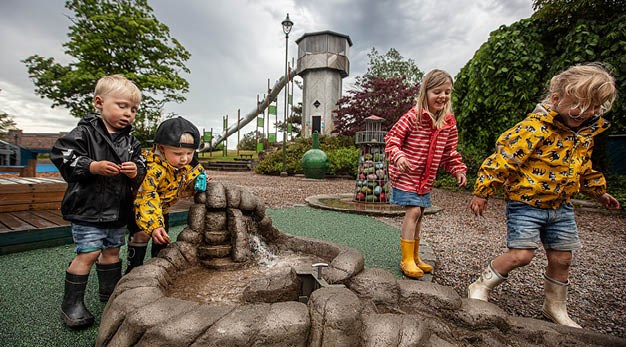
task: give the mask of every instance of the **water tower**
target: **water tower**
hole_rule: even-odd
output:
[[[306,33],[295,41],[298,45],[298,58],[296,74],[302,77],[304,81],[303,91],[302,130],[302,135],[308,138],[314,131],[328,136],[334,129],[333,122],[334,114],[331,112],[337,108],[336,104],[342,93],[342,79],[349,75],[349,65],[348,52],[352,42],[349,36],[330,31],[322,31],[320,32]]]

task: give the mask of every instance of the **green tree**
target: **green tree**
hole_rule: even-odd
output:
[[[373,77],[382,78],[401,78],[403,82],[410,87],[418,85],[424,73],[418,67],[413,59],[404,59],[400,53],[395,48],[390,48],[388,52],[382,55],[373,47],[368,56],[369,60],[367,72],[362,76],[358,76],[355,78],[357,86],[361,86]]]
[[[255,131],[244,134],[242,138],[239,142],[238,147],[239,150],[249,150],[253,151],[256,150],[257,142],[257,138],[261,139],[262,135],[260,131]]]
[[[543,97],[551,77],[569,66],[583,62],[601,61],[611,66],[617,82],[618,93],[623,96],[626,92],[626,2],[603,0],[598,1],[578,0],[536,0],[534,4],[535,12],[531,18],[521,20],[509,26],[503,26],[491,33],[490,37],[476,52],[474,56],[461,70],[457,76],[453,96],[457,119],[459,123],[461,147],[479,157],[483,157],[491,151],[498,135],[522,119]],[[622,133],[626,131],[626,99],[619,97],[611,112],[605,115],[613,124],[608,133]]]
[[[504,26],[491,33],[489,40],[481,46],[474,56],[461,70],[455,79],[454,91],[452,95],[455,114],[459,123],[459,139],[465,150],[475,149],[481,157],[491,149],[500,133],[521,119],[524,114],[531,111],[543,91],[548,68],[544,63],[547,55],[541,42],[542,38],[534,23],[528,20],[522,20],[508,27]]]
[[[181,102],[186,99],[182,94],[188,92],[189,83],[179,74],[190,71],[185,65],[191,54],[175,39],[170,36],[169,28],[155,17],[152,9],[145,0],[67,0],[64,6],[74,13],[70,18],[72,24],[69,28],[69,41],[64,43],[65,53],[74,58],[66,65],[61,65],[51,58],[34,55],[23,60],[36,87],[35,92],[42,97],[47,97],[53,101],[52,107],[63,106],[69,108],[72,115],[76,117],[82,117],[93,110],[92,101],[93,88],[97,79],[105,75],[120,73],[134,81],[142,91],[142,103],[134,124],[136,136],[144,142],[152,137],[161,118],[164,104],[168,102]]]
[[[293,105],[291,111],[292,111],[290,115],[287,119],[287,124],[291,124],[291,133],[294,138],[301,136],[302,114],[302,104],[300,101],[297,105]],[[285,128],[284,122],[278,121],[276,125],[281,133]]]
[[[335,111],[336,115],[334,123],[335,133],[348,136],[353,136],[356,132],[365,130],[365,118],[374,115],[384,118],[382,125],[384,129],[388,129],[406,112],[415,105],[415,98],[419,88],[417,85],[410,87],[399,77],[393,78],[372,77],[362,84],[362,90],[349,90],[346,95],[338,100],[337,105],[340,107]]]
[[[16,128],[16,124],[12,117],[6,113],[2,112],[0,112],[0,133],[4,133],[8,132],[8,130]]]
[[[7,132],[11,129],[15,129],[16,128],[16,124],[14,120],[11,116],[4,112],[0,111],[0,134],[3,134]],[[0,92],[2,91],[0,88]]]
[[[346,96],[339,99],[337,103],[338,108],[333,111],[336,115],[334,123],[335,128],[334,132],[341,135],[352,136],[357,132],[364,129],[364,118],[374,115],[384,118],[383,127],[388,128],[396,122],[401,115],[409,110],[415,103],[415,99],[423,73],[412,59],[404,59],[396,49],[392,48],[384,55],[380,55],[374,47],[368,55],[369,59],[368,70],[364,75],[356,77],[355,88],[348,91]]]

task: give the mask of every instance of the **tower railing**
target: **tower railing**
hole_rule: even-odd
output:
[[[382,131],[361,131],[356,133],[356,144],[365,144],[369,143],[384,144],[384,138],[386,134],[386,132]]]

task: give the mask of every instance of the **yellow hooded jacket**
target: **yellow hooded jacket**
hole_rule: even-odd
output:
[[[512,128],[501,134],[496,143],[496,151],[484,161],[479,170],[473,195],[486,198],[492,195],[499,186],[503,184],[506,199],[525,203],[540,208],[558,209],[562,204],[569,202],[573,194],[580,191],[593,198],[597,198],[606,192],[606,182],[603,174],[592,169],[591,155],[595,136],[608,129],[610,125],[608,121],[601,117],[594,118],[587,122],[576,132],[554,118],[559,115],[544,105],[537,105],[534,111]]]
[[[195,178],[204,171],[203,167],[199,164],[194,167],[190,165],[185,165],[181,170],[174,167],[151,151],[145,151],[141,154],[146,158],[147,166],[147,172],[134,200],[135,218],[138,229],[151,236],[152,230],[159,228],[164,228],[164,214],[167,214],[170,207],[177,202],[180,193],[186,189],[190,183],[193,183]]]

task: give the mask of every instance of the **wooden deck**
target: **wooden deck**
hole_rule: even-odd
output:
[[[67,186],[66,182],[61,178],[23,177],[8,178],[4,177],[0,177],[0,212],[41,210],[58,209]]]
[[[60,212],[60,204],[67,185],[62,178],[0,178],[0,255],[10,253],[65,244],[73,242],[69,222],[64,220]],[[188,209],[193,202],[189,199],[184,199],[175,205],[170,212],[170,226],[185,224],[187,220]]]

